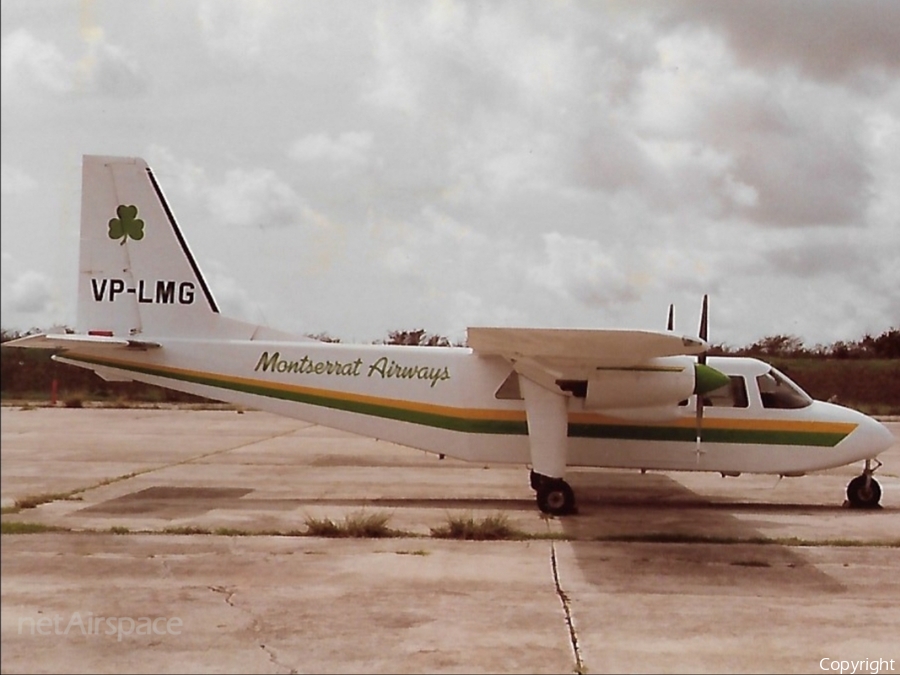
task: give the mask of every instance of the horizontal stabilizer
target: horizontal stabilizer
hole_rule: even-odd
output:
[[[14,347],[48,349],[67,351],[77,349],[87,349],[94,350],[107,348],[144,350],[160,348],[159,343],[106,336],[82,334],[36,334],[30,335],[3,343],[2,347]]]

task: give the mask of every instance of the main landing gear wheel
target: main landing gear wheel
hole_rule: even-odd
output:
[[[536,488],[536,498],[538,506],[542,512],[556,516],[571,514],[575,512],[575,500],[573,491],[565,480],[548,478],[540,481]]]
[[[853,508],[869,509],[878,508],[881,496],[881,488],[878,482],[870,475],[864,473],[849,482],[846,492],[849,505]]]

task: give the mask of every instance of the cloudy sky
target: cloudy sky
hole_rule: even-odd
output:
[[[668,303],[676,303],[676,330],[696,334],[701,294],[711,294],[711,340],[738,346],[775,333],[797,335],[810,345],[877,334],[900,324],[900,3],[894,0],[706,2],[594,1],[379,2],[258,0],[96,1],[2,0],[2,326],[10,330],[74,323],[82,154],[142,156],[150,163],[224,312],[284,329],[367,342],[384,338],[390,330],[421,328],[461,341],[469,325],[664,328]]]

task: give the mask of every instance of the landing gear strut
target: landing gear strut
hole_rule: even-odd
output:
[[[851,508],[870,509],[878,508],[881,496],[881,488],[879,484],[873,477],[874,472],[883,464],[876,459],[877,464],[874,468],[870,465],[872,460],[866,459],[863,473],[849,482],[846,492],[848,503]]]
[[[536,498],[537,504],[541,511],[550,515],[558,516],[576,513],[575,499],[573,490],[565,480],[560,478],[553,478],[531,471],[530,478],[531,486],[536,492]]]

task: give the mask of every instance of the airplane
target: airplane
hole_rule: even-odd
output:
[[[877,508],[882,490],[873,475],[882,464],[876,457],[896,441],[887,427],[860,412],[813,399],[777,369],[758,359],[708,356],[708,304],[704,297],[698,337],[679,335],[673,331],[671,309],[666,331],[487,327],[469,327],[466,347],[428,347],[330,343],[223,316],[151,169],[141,158],[84,156],[76,329],[72,332],[35,334],[4,343],[4,347],[53,348],[58,361],[93,370],[106,381],[137,381],[295,418],[472,462],[520,464],[528,468],[539,511],[556,517],[576,513],[576,498],[565,476],[569,467],[718,472],[727,477],[744,473],[795,476],[863,461],[864,470],[847,485],[846,497],[850,507]]]

